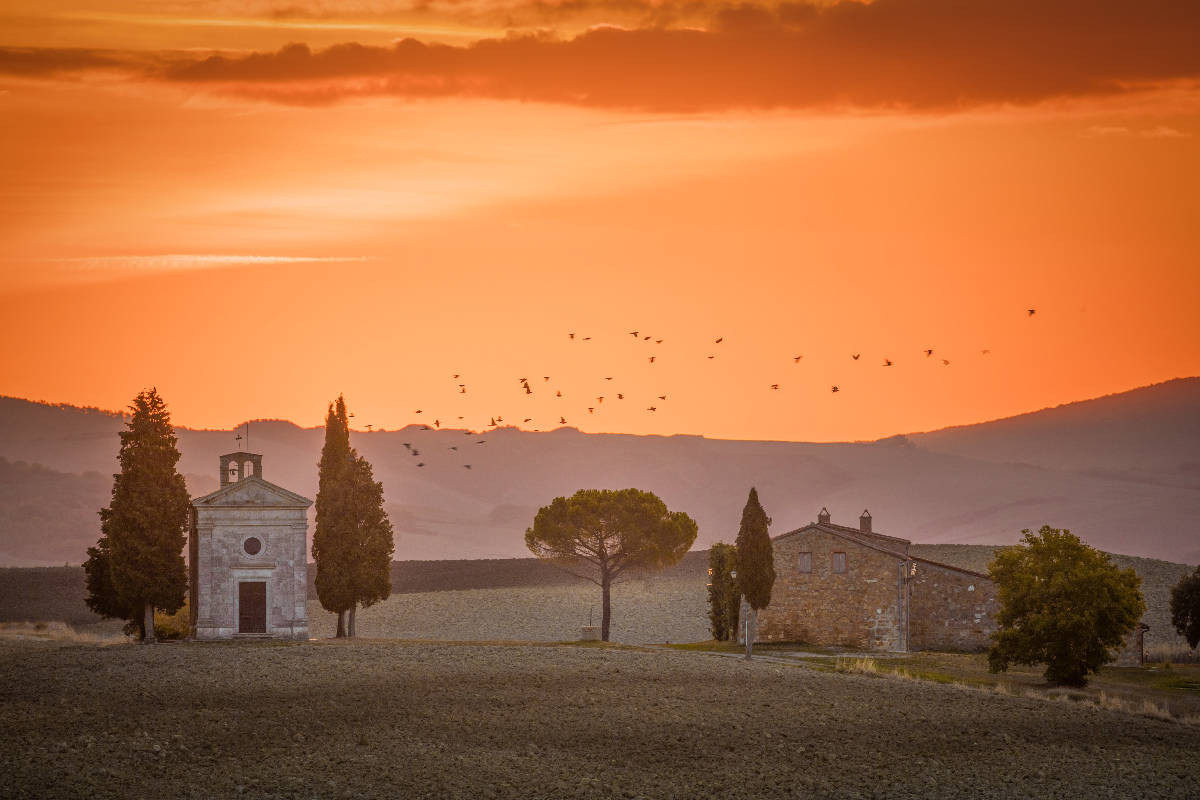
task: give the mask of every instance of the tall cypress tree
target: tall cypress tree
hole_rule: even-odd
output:
[[[354,488],[353,495],[355,518],[354,558],[352,564],[352,591],[355,603],[349,610],[349,636],[356,636],[355,621],[357,606],[367,607],[388,598],[391,590],[391,562],[394,551],[393,530],[383,505],[384,499],[382,484],[374,480],[371,464],[363,457],[356,455],[354,466]]]
[[[120,432],[119,473],[114,475],[111,504],[100,511],[102,533],[96,547],[90,548],[86,568],[89,607],[105,616],[128,619],[127,630],[137,629],[143,642],[154,642],[154,608],[174,614],[184,603],[188,578],[183,555],[190,501],[183,478],[176,468],[180,455],[165,404],[154,388],[139,393],[130,406],[132,414],[125,431]]]
[[[383,485],[374,480],[371,465],[350,446],[347,408],[343,396],[329,407],[326,423],[326,436],[319,467],[319,484],[316,502],[316,527],[313,540],[313,555],[317,570],[315,580],[319,600],[326,609],[338,614],[337,637],[354,636],[356,611],[359,605],[366,607],[387,598],[391,591],[390,570],[394,548],[392,527],[383,506]]]
[[[337,637],[346,636],[346,614],[355,604],[352,569],[354,543],[355,515],[353,506],[356,460],[349,443],[348,415],[343,397],[339,396],[336,402],[329,405],[326,422],[325,440],[319,465],[319,481],[316,502],[316,521],[312,549],[316,569],[315,586],[319,600],[325,609],[338,614]]]
[[[769,605],[775,574],[773,558],[773,547],[767,530],[771,522],[760,504],[756,489],[752,487],[745,505],[736,541],[737,553],[737,582],[751,610],[746,638],[746,659],[752,658],[752,647],[757,629],[757,612]]]

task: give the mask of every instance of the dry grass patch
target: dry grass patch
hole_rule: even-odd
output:
[[[0,622],[0,639],[10,639],[36,641],[49,641],[107,645],[118,644],[129,642],[129,638],[122,635],[82,632],[76,630],[65,622]]]

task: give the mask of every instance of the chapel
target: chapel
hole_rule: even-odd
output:
[[[267,638],[308,639],[307,600],[307,511],[313,501],[264,480],[261,454],[237,452],[220,456],[220,486],[215,492],[192,499],[189,538],[189,589],[192,634],[195,639]]]

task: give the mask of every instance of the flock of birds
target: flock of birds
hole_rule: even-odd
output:
[[[606,399],[622,402],[627,399],[624,392],[611,392],[594,396],[595,405],[586,406],[587,414],[594,414]],[[428,463],[421,459],[421,451],[411,442],[402,442],[404,447],[415,461],[416,467],[423,468]],[[627,333],[636,340],[661,345],[665,340],[634,330]],[[535,394],[530,377],[516,377],[521,393],[528,396]],[[667,402],[668,394],[654,396],[644,410],[648,413],[658,412],[657,402]],[[937,354],[934,348],[927,348],[922,351],[926,359],[937,357],[943,366],[950,366],[951,361]],[[464,382],[457,382],[463,377],[460,373],[451,376],[458,394],[468,394],[468,385]],[[490,417],[487,428],[496,430],[505,424],[504,417],[498,414]],[[426,424],[419,428],[425,432],[442,429],[442,421],[439,417],[432,420],[432,425]],[[583,342],[592,341],[592,336],[577,336],[576,332],[567,332],[568,340]],[[879,365],[884,368],[893,367],[895,362],[886,356]],[[485,436],[487,432],[479,433],[466,429],[462,435],[469,437]],[[770,383],[767,391],[780,391],[781,383]],[[713,347],[721,345],[725,340],[724,335],[712,340]],[[849,353],[850,359],[856,362],[862,358],[862,353]],[[559,399],[564,397],[561,388],[554,388],[554,398]],[[567,425],[568,421],[564,414],[559,414],[558,425]],[[803,353],[792,357],[793,363],[798,364],[804,359]],[[551,376],[542,375],[543,387],[551,383]],[[519,424],[527,425],[535,420],[531,417],[524,417]],[[1028,317],[1032,317],[1038,312],[1033,307],[1025,310]],[[657,356],[652,354],[647,356],[648,364],[655,364]],[[834,383],[830,388],[831,393],[838,393],[842,388]],[[706,355],[706,360],[714,360],[717,356],[715,350]],[[475,445],[486,445],[486,437],[475,440]],[[448,451],[461,452],[456,444],[448,447]],[[473,468],[472,464],[463,462],[462,467],[468,470]],[[414,414],[419,415],[427,413],[423,409],[415,409]],[[610,382],[614,380],[614,376],[604,376],[603,381]],[[990,355],[990,349],[982,349],[981,355]],[[367,423],[366,429],[371,432],[375,426]],[[462,421],[465,417],[458,415],[455,421]]]

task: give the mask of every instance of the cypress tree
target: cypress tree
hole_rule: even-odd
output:
[[[343,396],[339,397],[327,412],[325,441],[319,466],[319,483],[316,504],[316,526],[313,539],[313,555],[316,566],[315,584],[322,607],[338,614],[337,637],[354,636],[356,611],[359,605],[366,607],[388,598],[391,589],[390,570],[394,548],[392,527],[383,506],[383,485],[374,480],[371,464],[350,446],[347,408]]]
[[[773,547],[767,530],[771,522],[760,504],[756,489],[752,487],[745,505],[736,541],[737,555],[737,583],[751,610],[746,638],[746,659],[752,658],[752,647],[757,629],[757,612],[769,605],[775,574],[773,558]]]
[[[130,406],[133,415],[120,435],[120,473],[114,475],[111,504],[100,511],[102,533],[96,547],[90,548],[86,569],[89,607],[105,616],[126,619],[129,633],[136,629],[144,642],[154,642],[154,608],[174,613],[184,604],[187,582],[183,553],[190,501],[183,478],[176,469],[180,454],[165,404],[154,388],[139,393]]]
[[[363,456],[355,456],[354,483],[355,537],[352,567],[352,590],[355,603],[349,610],[349,636],[355,636],[355,619],[357,606],[367,607],[388,598],[391,590],[391,563],[394,550],[393,530],[383,505],[384,497],[382,484],[374,480],[371,464]]]
[[[343,397],[339,396],[328,408],[325,430],[325,440],[319,464],[319,478],[316,502],[316,520],[312,549],[316,572],[314,581],[319,601],[325,609],[338,614],[337,637],[346,637],[346,614],[355,604],[352,573],[355,519],[353,498],[356,469],[354,454],[349,443],[348,415]]]
[[[735,638],[740,610],[740,595],[736,579],[732,574],[736,569],[737,550],[735,546],[718,541],[709,548],[709,583],[707,588],[710,607],[709,616],[713,638],[717,641],[727,641]]]

